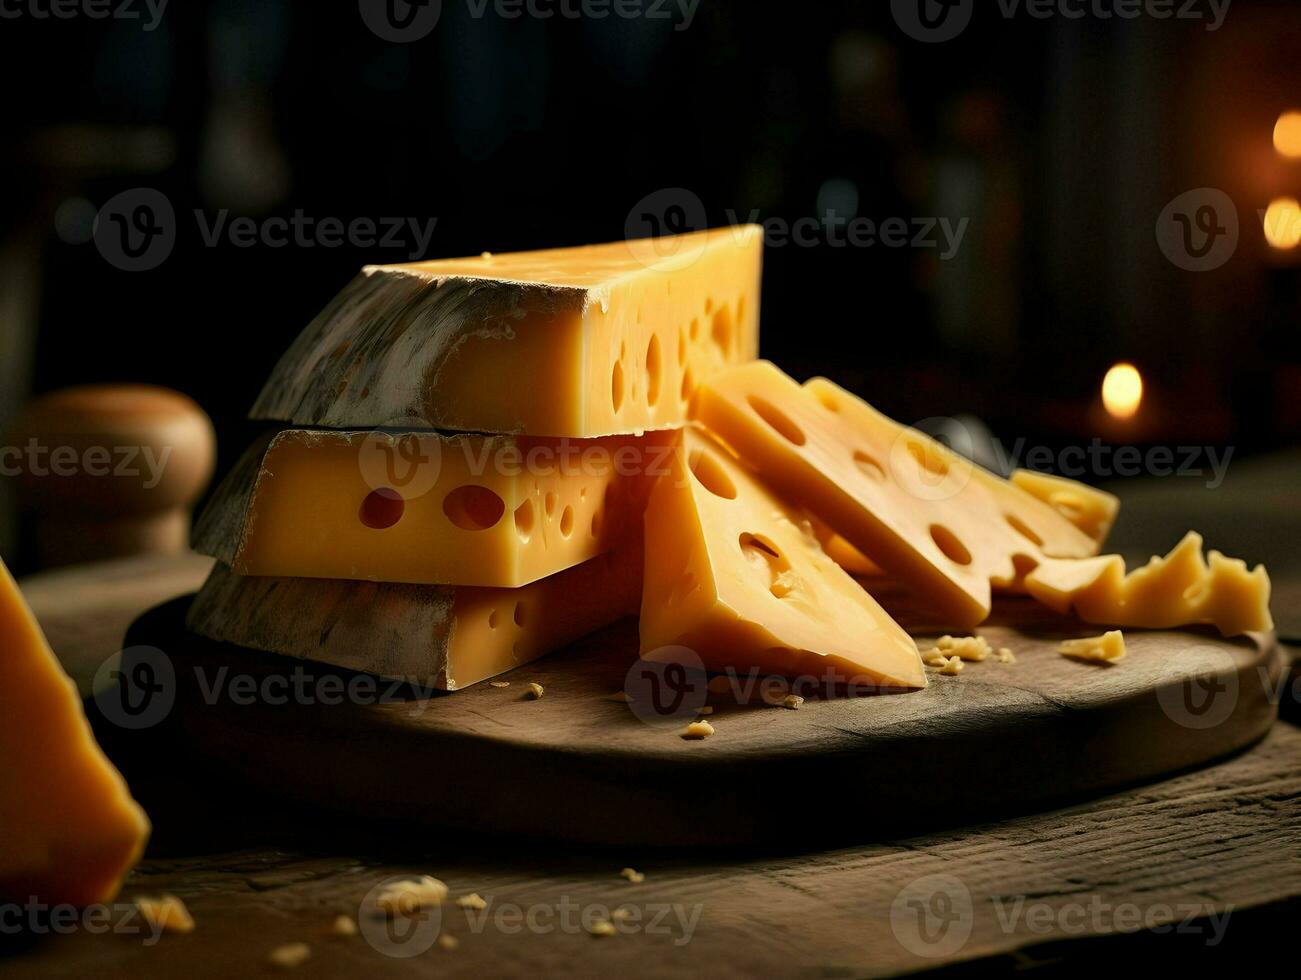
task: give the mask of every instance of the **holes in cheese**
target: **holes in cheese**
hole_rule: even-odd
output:
[[[373,580],[400,583],[516,587],[556,573],[610,550],[638,526],[645,498],[669,433],[590,440],[555,440],[500,436],[286,430],[273,438],[252,478],[235,476],[217,492],[210,507],[240,519],[200,522],[211,530],[198,536],[195,545],[245,575]]]
[[[520,588],[455,587],[298,578],[241,577],[219,563],[192,604],[186,624],[191,631],[217,641],[366,672],[445,690],[461,689],[531,661],[636,612],[640,598],[642,564],[640,535],[634,535],[626,546]]]
[[[766,361],[731,368],[700,386],[692,413],[718,435],[782,495],[809,510],[862,555],[910,585],[953,625],[973,626],[989,614],[992,585],[1017,588],[1025,571],[1048,557],[1084,557],[1096,554],[1097,542],[1046,502],[976,466],[926,435],[892,421],[831,382],[815,380],[802,387]]]
[[[1117,516],[1119,508],[1119,499],[1113,495],[1073,480],[1027,470],[1015,470],[1011,478],[1012,483],[1051,506],[1101,546],[1107,538]]]
[[[1271,584],[1263,565],[1249,571],[1245,563],[1211,550],[1208,560],[1203,557],[1201,536],[1191,531],[1170,553],[1126,574],[1124,560],[1116,554],[1081,560],[1048,559],[1026,575],[1025,586],[1030,595],[1058,612],[1073,611],[1088,623],[1150,628],[1169,628],[1197,624],[1212,624],[1227,636],[1274,629],[1269,607]]]
[[[0,561],[0,643],[6,673],[0,691],[0,818],[0,899],[83,906],[112,901],[123,878],[139,858],[149,832],[148,819],[129,794],[126,783],[94,742],[76,687],[64,673],[13,579]]]
[[[925,676],[914,642],[853,579],[823,552],[805,515],[773,495],[722,446],[696,428],[681,431],[668,472],[656,481],[645,514],[645,577],[641,610],[641,647],[643,657],[671,657],[674,646],[693,650],[709,669],[749,671],[905,688],[925,687]]]
[[[252,417],[295,425],[353,429],[381,426],[577,437],[591,437],[679,426],[685,421],[687,402],[697,383],[727,366],[755,358],[758,348],[762,229],[742,226],[652,240],[366,268],[303,332],[275,368],[252,411]]]

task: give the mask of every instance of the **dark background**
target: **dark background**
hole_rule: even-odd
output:
[[[152,381],[191,393],[215,418],[224,468],[243,446],[242,418],[279,353],[362,264],[409,261],[411,235],[397,248],[205,245],[192,212],[217,215],[437,218],[429,258],[624,238],[639,201],[699,200],[706,221],[814,222],[816,243],[767,249],[762,352],[798,377],[827,373],[905,421],[972,411],[1003,437],[1059,447],[1102,438],[1143,445],[1233,445],[1239,457],[1292,445],[1301,433],[1301,348],[1297,330],[1298,264],[1265,242],[1259,213],[1278,195],[1301,195],[1301,165],[1276,153],[1271,136],[1278,113],[1301,104],[1301,10],[1294,0],[1236,0],[1215,32],[1209,2],[1195,3],[1198,20],[1015,15],[982,0],[962,36],[938,45],[910,40],[885,2],[778,3],[701,0],[687,29],[675,4],[670,18],[472,17],[467,0],[444,0],[439,26],[416,44],[388,44],[365,27],[356,0],[172,0],[154,31],[139,0],[135,19],[37,18],[50,0],[5,0],[19,15],[0,19],[0,76],[4,97],[0,211],[0,427],[14,418],[29,395],[77,382]],[[164,191],[177,212],[178,242],[160,267],[134,274],[114,268],[89,241],[95,211],[118,192],[140,186]],[[1186,190],[1222,189],[1238,210],[1239,240],[1230,260],[1211,272],[1188,271],[1164,256],[1155,232],[1163,208]],[[843,217],[968,220],[960,250],[946,262],[937,248],[831,245],[826,210]],[[1118,430],[1098,414],[1098,387],[1107,366],[1131,359],[1149,382],[1141,424]]]

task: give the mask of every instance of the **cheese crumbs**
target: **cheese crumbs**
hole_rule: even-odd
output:
[[[955,676],[962,672],[964,668],[963,660],[956,656],[948,660],[945,664],[940,667],[939,673],[948,676]]]
[[[948,634],[939,639],[933,652],[945,654],[951,657],[955,656],[964,661],[981,662],[988,658],[994,651],[983,637],[972,636],[956,638]]]
[[[174,895],[165,893],[158,897],[142,896],[137,897],[134,903],[150,926],[159,931],[186,934],[194,932],[195,922],[182,900]]]
[[[350,916],[344,915],[337,916],[332,925],[331,930],[335,935],[345,937],[357,935],[358,927],[356,923]]]
[[[532,681],[527,687],[527,697],[533,700],[537,700],[543,697],[545,689],[541,684]]]
[[[276,966],[287,969],[296,968],[311,958],[311,948],[307,943],[297,942],[279,946],[271,952],[269,958],[271,963]]]
[[[598,937],[605,937],[617,935],[617,928],[614,923],[608,920],[598,920],[591,923],[588,930],[591,935]]]
[[[1059,651],[1063,656],[1087,662],[1098,663],[1115,663],[1125,658],[1127,652],[1122,631],[1117,630],[1108,632],[1100,636],[1064,641],[1059,646]]]
[[[488,907],[488,902],[477,893],[471,893],[460,897],[455,901],[460,908],[480,911]]]
[[[426,875],[419,878],[397,881],[387,886],[376,898],[376,907],[391,915],[410,915],[419,910],[428,906],[441,904],[448,896],[448,886],[439,880]]]
[[[781,703],[784,708],[792,710],[798,710],[804,703],[805,699],[801,696],[790,694],[785,697]]]
[[[715,733],[715,729],[708,721],[701,719],[688,724],[682,734],[682,738],[690,740],[696,740],[703,739]]]
[[[500,689],[509,687],[511,682],[505,681],[490,681],[489,684],[491,687]]]
[[[620,875],[631,883],[641,883],[645,878],[645,874],[637,871],[630,867],[626,867],[621,870]]]

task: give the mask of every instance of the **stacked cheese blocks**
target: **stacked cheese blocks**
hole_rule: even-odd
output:
[[[1022,592],[1099,622],[1156,626],[1211,621],[1227,632],[1269,628],[1267,577],[1186,540],[1173,555],[1127,577],[1119,558],[1096,556],[1116,515],[1116,499],[1082,485],[1026,472],[1004,481],[823,379],[800,385],[757,356],[762,231],[748,226],[655,240],[367,269],[306,329],[278,365],[252,413],[281,427],[252,447],[220,489],[196,530],[197,547],[220,562],[190,611],[189,628],[209,638],[455,690],[516,667],[627,615],[640,614],[641,656],[655,660],[697,659],[711,669],[755,670],[895,688],[926,686],[916,645],[851,574],[889,574],[927,602],[938,621],[969,629],[989,615],[993,589]]]

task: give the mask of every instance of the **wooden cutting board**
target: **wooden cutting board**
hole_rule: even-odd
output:
[[[831,844],[1050,807],[1208,762],[1250,745],[1269,731],[1286,671],[1272,635],[1225,641],[1209,630],[1126,632],[1130,656],[1120,664],[1101,666],[1067,660],[1055,649],[1062,639],[1100,631],[1045,612],[1026,600],[1005,600],[978,633],[1016,653],[1016,664],[969,663],[959,676],[932,675],[929,689],[912,693],[819,699],[811,690],[797,711],[776,705],[784,691],[734,677],[697,690],[699,679],[629,677],[638,664],[635,622],[622,623],[503,677],[509,687],[481,684],[459,693],[425,696],[350,672],[214,643],[185,632],[186,596],[146,612],[128,632],[122,669],[130,695],[151,687],[149,702],[137,699],[123,748],[139,759],[172,759],[294,800],[367,820],[478,832],[532,835],[611,845]],[[110,686],[91,707],[98,728],[121,721],[123,688]],[[700,742],[678,734],[706,699],[716,733]],[[527,696],[531,681],[544,686],[541,700]],[[935,638],[921,630],[923,649]],[[616,699],[628,687],[632,703]]]

